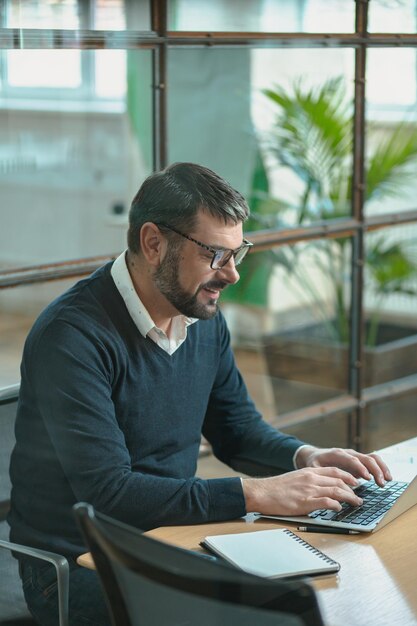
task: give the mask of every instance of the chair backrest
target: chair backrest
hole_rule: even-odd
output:
[[[9,474],[9,465],[11,452],[15,443],[14,428],[18,397],[19,387],[17,384],[16,386],[10,387],[0,390],[0,522],[5,519],[10,506],[10,492],[11,486]]]
[[[15,443],[14,428],[19,388],[18,385],[0,391],[0,540],[9,540],[9,527],[6,521],[6,517],[10,506],[10,491],[11,487],[9,473],[9,464],[11,452]],[[19,620],[29,616],[22,590],[21,583],[18,573],[17,561],[8,550],[0,550],[0,624],[7,623],[15,623],[14,620]]]
[[[114,626],[148,626],[153,623],[162,626],[194,626],[226,626],[237,623],[241,626],[323,626],[315,592],[310,585],[302,581],[269,580],[243,572],[220,562],[210,560],[194,552],[175,547],[148,537],[136,529],[94,512],[90,504],[79,503],[73,508],[87,545],[91,552],[106,595]]]

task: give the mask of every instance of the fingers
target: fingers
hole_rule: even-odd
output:
[[[326,475],[321,475],[317,471],[315,499],[325,503],[321,504],[316,502],[314,504],[315,508],[330,508],[334,510],[341,510],[341,503],[345,502],[353,506],[360,506],[364,502],[356,494],[349,485],[345,483],[344,479]],[[351,479],[351,475],[348,474],[339,470],[340,475],[347,476]],[[356,479],[354,482],[357,483]]]
[[[339,468],[334,467],[314,468],[309,467],[274,477],[257,479],[247,478],[242,481],[243,492],[247,511],[255,511],[266,514],[283,514],[288,515],[307,514],[314,510],[321,508],[328,508],[338,511],[342,508],[341,503],[346,502],[354,506],[360,506],[363,502],[354,492],[352,488],[357,485],[357,480],[349,473]]]
[[[353,470],[354,475],[359,476],[368,480],[372,477],[374,478],[376,483],[380,486],[384,486],[387,479],[388,480],[392,480],[391,474],[387,465],[377,454],[373,453],[366,455],[350,449],[348,452],[351,456],[352,467],[356,467],[356,474]]]
[[[327,496],[322,497],[318,498],[313,501],[313,507],[309,512],[319,509],[329,509],[338,512],[342,510],[342,506],[340,502],[334,499]],[[353,506],[359,506],[363,503],[358,497],[359,503],[355,502],[348,502]],[[341,500],[344,502],[348,500]]]
[[[342,508],[341,503],[345,502],[354,506],[360,506],[363,502],[361,498],[356,495],[352,488],[358,485],[358,481],[349,473],[336,467],[330,467],[326,468],[308,468],[299,471],[299,480],[301,481],[298,486],[303,497],[304,513],[308,513],[316,509],[323,508],[327,508],[338,511]]]
[[[379,486],[384,486],[386,480],[393,480],[387,464],[375,453],[368,454],[364,454],[351,449],[332,448],[328,449],[314,451],[310,456],[310,465],[313,467],[324,467],[332,465],[341,468],[356,477],[369,480],[373,477]]]
[[[315,475],[324,476],[340,479],[344,484],[349,485],[355,487],[359,484],[357,480],[354,475],[350,472],[335,466],[329,467],[320,467],[314,468]]]
[[[359,506],[363,504],[363,500],[354,493],[351,489],[347,488],[342,489],[335,487],[332,492],[331,497],[338,502],[345,502],[354,506]]]
[[[385,483],[386,480],[392,480],[392,476],[390,471],[388,467],[381,457],[374,453],[367,455],[361,455],[365,457],[362,461],[363,463],[374,477],[377,483],[381,486]],[[371,467],[366,464],[370,463]]]

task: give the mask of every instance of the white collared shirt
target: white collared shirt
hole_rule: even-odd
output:
[[[126,263],[126,250],[114,261],[111,271],[111,274],[117,288],[127,307],[129,314],[143,337],[147,336],[166,352],[171,355],[180,347],[187,337],[187,327],[192,324],[198,321],[196,318],[190,318],[180,314],[172,319],[169,336],[161,329],[156,326],[144,305],[138,295],[132,282]]]

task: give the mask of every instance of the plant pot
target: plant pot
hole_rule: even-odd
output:
[[[346,392],[348,388],[349,362],[348,346],[337,342],[332,342],[321,325],[312,325],[307,327],[278,334],[264,336],[264,349],[268,372],[271,377],[277,413],[281,413],[299,409],[307,405],[324,401]],[[405,325],[386,322],[379,326],[376,347],[366,347],[364,351],[363,384],[366,388],[409,375],[417,373],[417,328],[411,328]],[[406,397],[396,401],[396,412],[400,417],[394,420],[392,412],[386,403],[373,406],[365,410],[363,441],[367,449],[382,447],[403,437],[398,432],[402,427],[407,436],[415,435],[417,428],[414,412],[409,405],[414,405],[414,398]],[[325,418],[320,418],[321,423],[315,425],[316,429],[313,433],[317,445],[347,445],[347,429],[344,419],[340,423],[338,442],[327,440]],[[307,438],[304,432],[311,436],[311,428],[314,428],[314,422],[294,427],[290,430],[302,438]],[[332,418],[327,418],[329,427]]]
[[[264,336],[264,348],[267,363],[271,377],[287,379],[346,391],[348,382],[348,345],[332,341],[326,337],[323,327],[319,325],[314,325],[284,333]],[[367,387],[382,383],[417,372],[417,329],[390,323],[380,324],[376,347],[365,347],[363,372],[364,378],[363,385]]]

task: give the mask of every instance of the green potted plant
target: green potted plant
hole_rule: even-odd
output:
[[[268,157],[273,156],[278,167],[285,168],[298,180],[299,199],[294,204],[270,196],[268,176],[259,154],[257,161],[251,197],[252,216],[247,230],[275,227],[304,226],[315,222],[338,219],[349,214],[351,207],[352,183],[352,115],[343,80],[339,78],[328,81],[319,88],[306,88],[298,80],[289,91],[279,87],[264,92],[277,111],[274,125],[263,148]],[[314,311],[314,319],[305,327],[271,334],[266,340],[266,355],[272,377],[300,380],[313,386],[317,383],[328,388],[346,389],[349,328],[349,303],[350,241],[347,237],[306,242],[250,255],[240,283],[229,289],[228,297],[241,302],[251,302],[265,307],[270,276],[275,267],[281,266],[291,285],[309,305],[309,312]],[[379,364],[378,347],[388,338],[397,347],[408,342],[409,330],[386,324],[382,315],[384,300],[393,293],[416,295],[413,281],[417,276],[417,267],[411,240],[397,241],[387,231],[368,235],[364,273],[367,292],[373,294],[374,304],[366,322],[366,384],[371,385],[416,371],[417,364],[409,351],[417,353],[414,344],[409,348],[403,365],[392,365],[382,372]],[[367,158],[366,201],[400,196],[413,173],[409,167],[417,162],[417,128],[403,124],[384,134],[383,140],[375,142]],[[317,369],[317,350],[329,355],[324,372]],[[311,281],[305,265],[315,267],[317,282]],[[311,401],[319,401],[324,394],[312,394]],[[327,389],[324,397],[335,394]],[[324,284],[326,288],[326,299],[322,294]],[[304,360],[311,355],[310,365]],[[335,354],[335,346],[341,349]],[[299,358],[299,367],[294,363]]]
[[[274,155],[279,166],[290,169],[301,182],[300,201],[291,208],[292,225],[299,226],[322,220],[336,219],[347,215],[350,211],[352,187],[351,173],[352,137],[352,118],[342,79],[332,79],[317,89],[303,89],[298,82],[291,94],[280,88],[265,91],[265,95],[278,107],[276,122],[267,147]],[[409,165],[417,162],[417,130],[400,125],[374,148],[368,159],[367,170],[366,201],[398,196],[404,191],[404,185],[414,174]],[[392,242],[383,235],[369,235],[366,253],[365,272],[368,288],[372,289],[381,304],[385,297],[393,293],[416,294],[409,281],[416,276],[417,265],[410,251],[410,241]],[[348,261],[348,241],[342,238],[335,240],[324,240],[317,244],[302,246],[303,253],[317,250],[316,264],[330,280],[336,309],[330,333],[342,341],[348,338],[348,304],[346,300],[345,278]],[[285,266],[299,270],[302,259],[295,248],[287,248]],[[377,305],[370,325],[366,343],[375,345],[379,313]],[[322,321],[328,322],[327,311],[322,311]],[[283,255],[279,254],[278,262],[282,262]],[[316,293],[316,303],[321,302]]]

